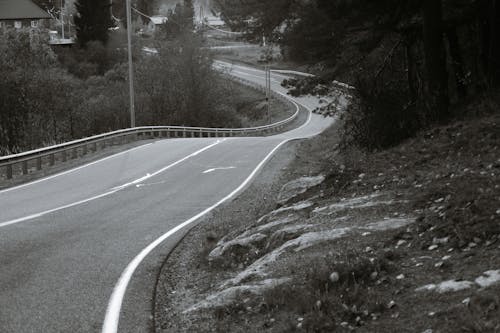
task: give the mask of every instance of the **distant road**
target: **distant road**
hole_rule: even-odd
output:
[[[199,138],[159,140],[54,176],[0,192],[0,332],[97,332],[102,330],[107,311],[105,331],[143,332],[149,323],[151,294],[158,267],[176,240],[176,235],[165,234],[170,230],[218,204],[235,196],[252,178],[274,150],[288,140],[316,135],[330,125],[332,121],[313,114],[305,126],[286,133],[270,137],[240,138]],[[264,85],[264,73],[260,70],[217,61],[217,66],[243,78]],[[272,89],[285,93],[279,84],[285,75],[272,74]],[[298,99],[302,105],[311,108],[316,107],[314,98]],[[151,245],[157,239],[158,248]]]

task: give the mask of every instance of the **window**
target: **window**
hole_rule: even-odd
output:
[[[38,23],[40,23],[36,20],[32,20],[31,22],[31,26],[32,28],[36,28],[38,27]]]
[[[20,21],[16,21],[14,22],[14,26],[17,30],[18,29],[22,28],[22,22]]]

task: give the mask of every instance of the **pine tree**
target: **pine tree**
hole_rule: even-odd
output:
[[[90,41],[99,41],[105,44],[108,40],[108,28],[112,25],[109,8],[110,5],[109,0],[77,0],[76,5],[77,14],[74,18],[74,22],[76,26],[77,36],[78,41],[81,47],[83,47]]]
[[[190,31],[194,30],[194,16],[195,14],[193,2],[192,0],[184,0],[184,2],[182,12],[183,21],[184,29]]]
[[[427,102],[431,118],[438,120],[444,120],[449,116],[448,76],[446,62],[446,53],[443,38],[443,25],[442,4],[441,0],[423,0],[423,37],[424,45],[425,63],[427,74]]]
[[[183,34],[189,34],[193,32],[194,28],[194,14],[195,16],[194,8],[192,0],[185,0],[181,3],[178,3],[173,11],[168,14],[168,18],[167,23],[163,25],[162,30],[163,35],[168,39],[174,39],[178,37]]]

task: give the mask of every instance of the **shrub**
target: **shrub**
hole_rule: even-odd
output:
[[[414,135],[422,127],[422,121],[415,104],[406,102],[408,99],[404,92],[395,85],[389,86],[375,83],[375,81],[368,79],[359,79],[356,85],[357,91],[354,100],[347,111],[342,115],[343,125],[343,139],[340,147],[345,148],[349,146],[353,146],[372,151],[386,148],[393,146]]]

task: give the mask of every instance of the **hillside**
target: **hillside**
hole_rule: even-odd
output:
[[[377,332],[399,331],[418,332],[497,332],[500,328],[500,177],[500,118],[495,100],[478,100],[468,106],[470,116],[443,126],[435,126],[388,150],[372,153],[349,149],[340,153],[332,149],[339,141],[340,124],[316,138],[289,146],[274,158],[254,184],[242,196],[201,223],[181,242],[165,263],[157,287],[155,321],[159,332],[203,332],[207,331],[256,332],[321,332],[342,331]]]

